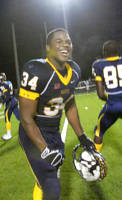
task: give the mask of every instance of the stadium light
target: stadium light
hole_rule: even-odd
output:
[[[53,3],[59,5],[63,3],[63,4],[67,5],[65,4],[68,4],[69,1],[72,1],[70,0],[49,0],[53,2],[51,3],[55,2]]]
[[[57,6],[60,6],[61,4],[63,16],[64,26],[68,31],[68,24],[66,14],[66,7],[69,1],[70,0],[52,0],[53,3],[54,1],[55,6],[57,3]]]

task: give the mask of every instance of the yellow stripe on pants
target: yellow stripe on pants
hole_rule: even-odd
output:
[[[36,183],[34,187],[33,194],[33,200],[43,200],[43,192],[41,188],[39,187],[37,183]]]

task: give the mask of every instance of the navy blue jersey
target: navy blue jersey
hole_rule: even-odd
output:
[[[95,81],[103,81],[105,89],[108,94],[108,99],[110,99],[114,101],[121,101],[122,99],[122,58],[118,56],[114,57],[112,57],[104,59],[100,59],[95,61],[92,66],[93,70],[93,73],[95,77]]]
[[[22,75],[21,80],[21,85],[19,93],[20,96],[29,99],[34,100],[38,99],[38,107],[37,114],[35,117],[35,119],[40,121],[43,126],[59,126],[60,120],[62,113],[62,111],[66,103],[72,96],[80,78],[80,74],[81,74],[79,66],[73,61],[68,61],[63,69],[59,71],[55,67],[48,59],[34,59],[36,60],[32,60],[25,64]]]
[[[13,86],[11,82],[12,81],[6,81],[2,83],[0,83],[0,94],[3,99],[3,103],[4,103],[8,102],[11,98],[13,94]]]

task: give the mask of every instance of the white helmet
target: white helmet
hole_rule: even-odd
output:
[[[102,180],[106,176],[107,170],[107,168],[104,157],[103,158],[102,154],[95,151],[91,151],[91,152],[84,150],[86,151],[81,152],[79,158],[77,158],[76,153],[79,147],[81,148],[80,144],[79,144],[75,146],[73,150],[73,163],[75,167],[75,168],[81,176],[81,177],[87,181],[98,181]]]

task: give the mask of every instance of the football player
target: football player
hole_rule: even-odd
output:
[[[105,104],[101,111],[99,115],[97,124],[94,131],[95,133],[94,141],[97,150],[100,151],[102,147],[103,136],[106,130],[115,123],[117,119],[122,117],[122,59],[119,55],[119,47],[117,42],[112,40],[108,41],[106,41],[103,45],[103,54],[104,58],[102,59],[96,60],[93,64],[93,73],[95,77],[97,93],[100,99],[101,99],[106,102],[105,103]]]
[[[3,140],[10,140],[12,138],[11,131],[11,118],[13,112],[15,116],[19,121],[20,119],[20,118],[18,106],[18,102],[13,93],[13,86],[11,82],[12,81],[8,81],[7,82],[5,73],[0,73],[0,94],[2,101],[3,104],[5,104],[5,112],[4,110],[5,117],[6,129],[7,131],[2,137]]]
[[[64,109],[68,120],[75,132],[79,139],[81,144],[85,149],[90,150],[94,149],[94,145],[92,141],[85,136],[83,129],[80,122],[74,96],[74,91],[77,84],[80,78],[80,69],[78,65],[73,61],[69,59],[72,53],[72,43],[69,35],[67,31],[59,28],[52,31],[48,33],[46,47],[47,55],[47,59],[37,59],[31,60],[25,64],[23,70],[21,80],[21,85],[19,93],[20,112],[21,116],[21,121],[19,129],[19,136],[21,144],[32,169],[36,179],[36,183],[33,194],[33,199],[36,200],[38,199],[43,200],[59,200],[60,196],[60,183],[57,177],[57,172],[58,168],[62,163],[64,159],[64,144],[61,139],[59,128],[63,109]]]

